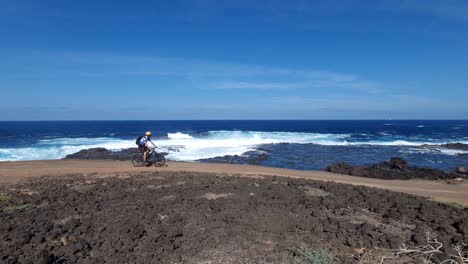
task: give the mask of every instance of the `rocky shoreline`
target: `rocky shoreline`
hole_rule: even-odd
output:
[[[129,148],[116,151],[112,151],[105,148],[91,148],[89,149],[85,149],[75,153],[67,155],[64,159],[73,159],[96,160],[117,160],[126,161],[131,160],[133,154],[140,153],[139,148]],[[160,153],[165,155],[168,153]]]
[[[447,144],[439,145],[442,147],[448,149],[459,150],[468,151],[468,144],[458,143],[449,143],[451,144]]]
[[[395,157],[387,161],[381,163],[364,166],[353,166],[347,163],[341,162],[330,165],[325,170],[329,172],[348,175],[382,179],[416,179],[439,180],[448,180],[462,177],[462,174],[452,173],[448,173],[438,169],[418,167],[413,167],[409,166],[407,161],[399,157]],[[463,167],[456,169],[457,173]]]
[[[459,153],[456,153],[456,155],[463,156],[468,156],[468,144],[460,143],[447,143],[449,144],[433,145],[428,145],[428,144],[420,146],[419,148],[432,150],[433,151],[441,152],[441,148],[442,150],[446,150],[463,151]]]
[[[387,161],[375,164],[354,166],[344,162],[340,162],[329,165],[324,170],[329,172],[354,176],[384,179],[405,179],[449,180],[459,178],[465,178],[468,174],[468,167],[461,167],[455,168],[453,172],[449,173],[438,169],[422,167],[410,167],[407,161],[399,157],[395,157]],[[68,155],[63,159],[106,160],[122,160],[120,161],[130,160],[133,154],[140,151],[136,148],[130,148],[117,151],[113,151],[103,148],[92,148],[83,150],[73,154]],[[243,163],[244,157],[235,155],[216,158],[208,160],[200,160],[204,162]],[[252,157],[246,164],[259,165],[263,161],[269,159],[268,154],[263,154]],[[466,144],[457,143],[442,145],[445,147],[455,149],[461,149],[468,148]]]
[[[127,160],[131,160],[132,155],[140,150],[136,148],[132,148],[124,149],[117,151],[112,151],[105,148],[92,148],[90,149],[85,149],[75,153],[67,155],[64,159],[80,159],[91,160],[95,159],[108,160],[120,160],[122,161]]]

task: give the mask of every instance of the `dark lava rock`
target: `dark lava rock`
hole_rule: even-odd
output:
[[[339,162],[328,166],[326,169],[326,171],[332,172],[334,173],[351,175],[351,170],[352,172],[353,167],[347,163],[343,162]]]
[[[117,151],[112,151],[105,148],[93,148],[89,149],[85,149],[73,154],[68,155],[63,159],[90,159],[123,160],[130,160],[133,154],[140,151],[136,148],[132,148],[124,149]]]
[[[60,177],[48,177],[34,178],[15,186],[0,185],[0,193],[5,193],[17,204],[41,204],[46,200],[51,202],[51,206],[30,210],[17,210],[5,212],[6,203],[0,203],[0,263],[225,263],[267,263],[258,258],[280,260],[293,249],[307,247],[313,249],[322,249],[333,255],[337,264],[375,263],[379,261],[362,261],[351,257],[359,249],[373,250],[377,248],[385,254],[405,246],[413,248],[427,245],[427,233],[435,236],[443,245],[442,251],[444,255],[434,255],[439,259],[447,259],[452,246],[463,242],[467,236],[468,210],[441,204],[416,196],[368,187],[292,178],[263,176],[254,179],[237,175],[220,177],[216,174],[189,172],[154,171],[150,173],[137,172],[126,177],[101,177],[72,175]],[[424,256],[409,255],[407,260],[400,263],[423,263]],[[29,241],[32,235],[36,236],[39,229],[47,240]],[[25,195],[16,190],[26,188],[37,191],[33,196]],[[326,196],[317,195],[307,190],[322,190],[331,194]],[[229,195],[212,199],[206,194]],[[382,255],[374,255],[376,259],[380,260]]]
[[[410,167],[404,159],[398,157],[394,157],[387,161],[380,163],[367,166],[355,166],[342,162],[336,163],[329,166],[325,169],[326,171],[336,173],[370,178],[389,179],[414,179],[416,178],[433,180],[444,179],[454,179],[460,177],[458,174],[448,173],[438,169],[419,167]]]
[[[400,170],[402,171],[408,168],[408,164],[407,161],[399,157],[393,157],[388,161],[383,162],[390,167],[390,168]]]
[[[264,153],[260,153],[253,151],[252,152],[248,152],[243,155],[228,155],[211,158],[206,159],[202,159],[198,160],[201,162],[216,163],[225,163],[240,164],[261,165],[271,157],[268,154]]]
[[[441,147],[448,149],[459,150],[463,150],[468,151],[468,144],[458,143],[450,143],[448,144],[442,144]]]
[[[416,228],[411,236],[411,240],[414,244],[419,246],[427,244],[427,238],[425,230],[424,230],[420,228]]]
[[[457,167],[456,170],[457,173],[464,174],[468,174],[468,167]]]
[[[466,236],[468,236],[468,222],[466,221],[461,221],[457,223],[456,222],[454,226],[455,226],[459,233],[461,233]],[[467,218],[466,220],[468,220]]]
[[[262,163],[262,162],[267,160],[269,159],[269,155],[268,155],[264,153],[263,153],[259,155],[251,159],[250,159],[248,163],[254,165],[258,165]]]
[[[46,250],[42,250],[38,252],[35,259],[37,264],[50,264],[54,263],[54,256],[53,254],[49,254]]]
[[[244,157],[237,155],[224,155],[226,156],[222,156],[206,159],[200,159],[199,161],[203,162],[214,163],[230,163],[234,164],[235,163],[245,164],[248,162],[246,162]]]
[[[102,158],[110,155],[110,151],[104,148],[92,148],[90,149],[82,150],[76,153],[72,154],[66,156],[65,159],[93,159]]]
[[[419,146],[419,148],[427,149],[434,152],[441,152],[441,149],[456,150],[463,151],[467,151],[465,152],[461,152],[456,154],[459,156],[468,156],[468,144],[460,143],[449,143],[447,144],[435,145],[427,144]]]

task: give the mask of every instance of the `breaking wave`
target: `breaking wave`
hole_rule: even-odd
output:
[[[418,146],[426,144],[438,144],[451,143],[456,141],[436,142],[432,141],[428,142],[405,140],[389,140],[385,138],[366,141],[353,141],[350,134],[338,134],[291,132],[233,131],[211,131],[196,135],[192,135],[180,132],[170,133],[164,138],[156,138],[154,141],[161,151],[169,153],[168,158],[173,160],[190,161],[212,158],[227,155],[241,155],[246,152],[256,149],[259,145],[284,143],[301,144],[314,144],[332,146],[378,145],[385,146]],[[60,138],[40,140],[31,146],[19,148],[0,148],[0,161],[36,160],[53,159],[59,159],[84,149],[100,147],[116,150],[135,147],[134,139],[122,139],[110,137],[100,137],[98,138]],[[453,152],[447,150],[446,154],[453,156]],[[457,141],[463,143],[468,143],[464,141]]]

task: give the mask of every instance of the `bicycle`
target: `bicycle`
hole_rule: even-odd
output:
[[[153,166],[158,167],[162,167],[166,165],[166,160],[164,155],[156,152],[154,147],[148,155],[147,159],[148,163],[143,160],[143,154],[142,152],[133,154],[132,157],[132,163],[134,167]]]

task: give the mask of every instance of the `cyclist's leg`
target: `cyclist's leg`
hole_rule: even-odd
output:
[[[145,149],[144,154],[144,161],[147,162],[149,151],[148,149]]]
[[[151,149],[145,146],[145,158],[146,156],[145,160],[148,164],[150,163],[149,158],[150,160],[151,150]]]
[[[138,148],[141,152],[143,157],[143,161],[145,161],[146,163],[147,150],[145,146],[139,145]]]

